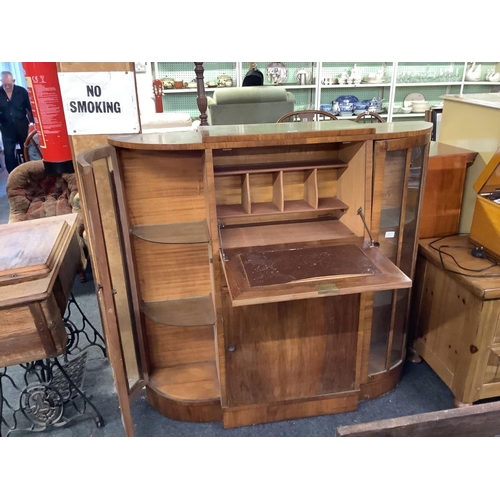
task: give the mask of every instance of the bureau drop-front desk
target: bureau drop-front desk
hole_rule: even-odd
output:
[[[201,127],[199,131],[109,137],[109,146],[89,151],[78,156],[78,170],[102,316],[126,431],[133,434],[129,402],[146,385],[148,402],[168,418],[199,422],[223,420],[225,428],[355,410],[360,400],[377,397],[395,387],[400,379],[404,354],[411,280],[414,270],[421,186],[427,165],[431,126],[427,123],[366,125],[336,120],[330,122]]]

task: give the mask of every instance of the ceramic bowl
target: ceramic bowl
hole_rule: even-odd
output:
[[[412,107],[402,107],[401,109],[402,113],[407,114],[411,113],[412,111]]]
[[[331,114],[332,110],[332,106],[328,104],[324,104],[320,105],[320,111],[330,112]]]
[[[367,106],[364,102],[356,102],[358,103],[354,103],[354,109],[357,110],[362,110],[362,111],[366,110]]]
[[[178,81],[175,81],[174,84],[174,88],[177,89],[182,89],[184,85],[184,84],[182,80]]]
[[[431,108],[428,101],[412,101],[412,111],[415,112],[423,112]]]

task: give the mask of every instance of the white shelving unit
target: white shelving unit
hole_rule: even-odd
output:
[[[475,92],[490,92],[500,90],[500,82],[479,81],[475,82],[465,81],[465,75],[470,63],[464,62],[445,62],[441,63],[431,62],[382,62],[356,63],[364,76],[384,66],[386,71],[386,81],[379,83],[341,84],[326,85],[321,83],[324,77],[338,77],[342,71],[349,71],[355,62],[285,62],[288,72],[287,81],[282,86],[296,96],[296,109],[319,109],[322,103],[330,103],[341,95],[356,95],[360,100],[371,98],[383,99],[383,106],[388,111],[381,115],[389,122],[401,119],[422,119],[426,113],[393,113],[394,106],[400,107],[406,94],[420,92],[433,107],[442,101],[441,96],[445,94],[459,94]],[[197,116],[196,97],[197,88],[164,90],[164,111],[179,111],[190,112],[193,116]],[[250,64],[245,62],[232,63],[205,63],[205,82],[216,80],[216,75],[229,74],[233,79],[233,86],[240,86]],[[153,78],[169,77],[190,82],[194,77],[194,63],[153,63]],[[312,74],[311,84],[303,85],[295,84],[295,71],[302,67],[308,67]],[[481,62],[483,79],[489,69],[500,70],[500,63]],[[429,74],[436,76],[446,74],[455,77],[444,81],[425,81]],[[269,62],[258,62],[257,67],[264,75],[267,82],[266,70]],[[218,87],[206,87],[206,94],[211,95]],[[400,81],[403,74],[406,79],[410,75],[415,81]],[[350,117],[339,117],[339,119],[355,119],[354,115]]]

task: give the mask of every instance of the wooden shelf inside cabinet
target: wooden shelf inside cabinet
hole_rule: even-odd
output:
[[[215,322],[215,317],[212,297],[210,294],[205,296],[176,299],[169,299],[160,301],[142,302],[142,312],[150,319],[158,323],[173,326],[198,326],[213,325]]]
[[[250,225],[245,224],[221,227],[221,235],[222,245],[224,249],[244,247],[253,247],[269,245],[270,240],[276,245],[293,243],[316,242],[326,240],[336,240],[341,239],[347,243],[359,241],[359,237],[339,220],[328,217],[319,219],[297,221],[282,221],[263,224]]]
[[[330,210],[339,211],[340,216],[349,209],[349,206],[336,197],[332,198],[320,198],[318,201],[318,207],[317,209],[312,206],[305,200],[292,200],[284,201],[284,210],[280,211],[278,207],[273,203],[253,203],[250,214],[244,210],[243,205],[221,205],[217,206],[217,213],[219,218],[232,217],[236,217],[252,215],[268,215],[280,213],[296,213],[320,210]]]
[[[329,198],[318,198],[318,210],[338,210],[344,212],[348,210],[349,206],[342,201],[336,197]]]
[[[166,396],[170,399],[186,402],[192,401],[197,402],[215,400],[220,399],[220,387],[218,379],[216,366],[215,361],[198,362],[161,368],[154,371],[150,376],[149,387],[161,394]]]
[[[132,226],[131,233],[135,236],[146,241],[164,244],[191,244],[208,243],[210,240],[206,220],[201,221],[187,222],[182,223],[150,225]]]
[[[217,166],[215,167],[214,176],[243,175],[249,173],[267,173],[283,171],[285,172],[294,171],[304,171],[317,169],[340,168],[347,168],[348,164],[340,160],[328,159],[323,161],[319,160],[313,162],[307,161],[285,162],[280,163],[276,162],[268,165],[259,163],[240,165],[229,165]]]

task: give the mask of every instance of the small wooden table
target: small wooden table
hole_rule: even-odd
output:
[[[415,340],[414,349],[433,369],[453,392],[456,405],[470,404],[479,400],[500,396],[500,265],[481,272],[471,272],[493,265],[490,261],[473,257],[470,252],[473,247],[466,236],[450,236],[439,240],[429,239],[420,241],[416,275],[414,282],[414,294],[411,326]],[[497,276],[484,277],[492,274]]]
[[[77,409],[79,414],[84,413],[87,403],[95,410],[97,427],[103,426],[103,418],[81,390],[87,353],[83,353],[63,366],[56,357],[66,353],[67,337],[64,318],[67,303],[81,260],[81,250],[77,234],[79,214],[71,214],[21,222],[0,226],[0,306],[0,436],[3,423],[9,430],[8,434],[19,429],[19,420],[22,413],[29,423],[25,430],[40,430],[50,425],[61,425],[69,420],[63,415],[66,403],[75,406],[74,401],[77,396],[83,397],[83,409]],[[10,382],[14,388],[20,390],[7,367],[23,364],[26,387],[21,393],[19,408],[2,404],[6,401],[2,386],[2,380]],[[14,416],[10,425],[6,422],[1,410],[8,407],[13,410]]]

